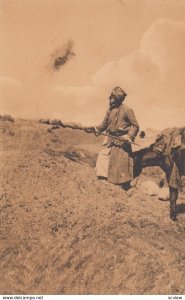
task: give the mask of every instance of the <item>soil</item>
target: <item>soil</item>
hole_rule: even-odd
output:
[[[161,201],[155,196],[147,196],[137,185],[127,192],[116,186],[108,183],[104,180],[96,180],[94,166],[102,139],[78,130],[62,129],[47,131],[50,126],[27,120],[17,120],[14,122],[0,121],[1,165],[0,210],[0,294],[116,294],[185,294],[185,194],[181,192],[178,201],[178,222],[172,222],[169,217],[169,201]],[[139,176],[139,181],[151,180],[158,182],[163,174],[158,168],[148,168]]]

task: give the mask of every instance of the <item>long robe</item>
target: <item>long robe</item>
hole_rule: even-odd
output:
[[[96,176],[106,177],[108,181],[115,184],[119,184],[133,180],[133,163],[131,147],[130,143],[120,142],[119,140],[112,138],[108,138],[104,141],[102,150],[99,155],[97,160],[96,167]],[[127,134],[133,139],[134,139],[138,132],[139,128],[137,121],[134,114],[133,110],[124,104],[123,103],[120,107],[108,110],[103,121],[100,125],[96,127],[99,132],[105,131],[111,135],[119,136]]]

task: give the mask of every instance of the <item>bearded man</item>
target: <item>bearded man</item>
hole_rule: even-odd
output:
[[[133,179],[133,164],[131,143],[133,142],[139,130],[139,126],[134,113],[132,109],[127,106],[123,103],[127,95],[125,91],[119,87],[115,87],[112,92],[109,98],[109,108],[106,113],[105,117],[103,121],[99,126],[93,127],[88,127],[87,130],[89,132],[93,132],[97,135],[105,131],[110,137],[106,137],[103,143],[101,152],[99,154],[96,164],[96,174],[97,178],[107,178],[107,181],[114,184],[118,184],[124,186],[128,186]]]

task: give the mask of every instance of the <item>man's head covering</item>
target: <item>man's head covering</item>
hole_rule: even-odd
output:
[[[121,88],[120,87],[116,87],[112,90],[111,94],[109,98],[113,98],[122,99],[126,96],[127,96],[126,92]]]

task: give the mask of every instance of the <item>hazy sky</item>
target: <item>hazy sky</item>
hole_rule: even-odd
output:
[[[1,90],[0,99],[0,113],[23,118],[59,118],[65,121],[73,121],[91,125],[96,125],[102,121],[108,105],[108,98],[113,87],[120,86],[127,91],[128,96],[125,103],[134,109],[137,118],[142,130],[147,127],[162,128],[185,125],[185,0],[0,0],[0,86]],[[58,71],[53,68],[55,58],[64,54],[66,46],[72,42],[72,50],[75,54]]]

